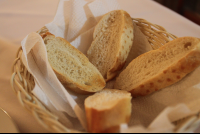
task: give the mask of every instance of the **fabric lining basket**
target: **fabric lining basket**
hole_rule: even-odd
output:
[[[33,76],[29,73],[25,66],[23,65],[21,57],[22,52],[22,48],[20,47],[17,53],[17,54],[16,58],[12,67],[12,71],[11,84],[13,90],[16,94],[22,106],[31,113],[42,126],[46,129],[51,132],[60,133],[74,133],[78,131],[68,129],[64,125],[60,123],[58,117],[49,111],[37,98],[37,97],[32,94],[32,91],[35,85]],[[176,36],[169,33],[162,27],[158,25],[153,24],[143,19],[137,18],[132,18],[133,21],[139,28],[146,37],[154,50],[157,49],[168,42],[177,38]],[[177,126],[173,132],[174,133],[184,132],[185,133],[195,131],[200,125],[200,121],[199,114],[197,114],[197,115],[186,118],[179,121],[173,123]],[[39,34],[46,33],[48,30],[44,27],[38,31]]]

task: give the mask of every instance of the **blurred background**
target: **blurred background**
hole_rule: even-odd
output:
[[[200,26],[200,0],[153,0],[161,4],[166,7],[167,7],[181,15],[187,18]]]

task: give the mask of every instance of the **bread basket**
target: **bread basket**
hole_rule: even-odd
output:
[[[20,47],[17,53],[17,54],[16,58],[12,67],[12,71],[11,84],[13,90],[16,94],[22,106],[33,115],[38,122],[46,129],[50,132],[63,133],[73,133],[78,131],[68,129],[59,121],[58,117],[49,111],[37,98],[37,97],[32,94],[32,91],[35,85],[33,76],[29,73],[25,66],[23,65],[21,57],[22,52],[22,48]],[[157,49],[168,42],[177,38],[176,36],[169,33],[162,27],[158,25],[153,24],[143,19],[137,18],[132,18],[133,21],[139,28],[146,37],[154,50]],[[173,133],[185,132],[191,132],[197,129],[200,125],[200,121],[199,114],[174,122],[174,125],[176,125],[176,127],[173,131]],[[44,33],[48,31],[48,30],[44,27],[37,32],[40,34]]]

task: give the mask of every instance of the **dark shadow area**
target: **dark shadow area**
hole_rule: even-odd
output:
[[[153,0],[155,1],[170,9],[187,18],[197,24],[200,25],[200,0]]]

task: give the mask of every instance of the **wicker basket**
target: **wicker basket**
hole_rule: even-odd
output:
[[[21,58],[22,51],[21,47],[20,47],[17,53],[17,55],[13,65],[11,81],[11,85],[13,90],[16,94],[22,106],[31,113],[42,126],[46,129],[51,132],[62,133],[73,133],[78,131],[71,130],[67,128],[62,124],[60,123],[58,118],[57,116],[52,114],[37,98],[37,97],[33,95],[31,91],[33,90],[34,86],[35,85],[33,76],[28,72],[26,68],[23,64]],[[152,24],[147,21],[143,19],[138,19],[132,18],[133,22],[137,25],[144,35],[145,35],[153,49],[157,49],[168,42],[172,40],[177,38],[176,36],[169,33],[162,27],[154,24]],[[198,115],[192,116],[185,119],[183,119],[173,123],[177,126],[173,132],[177,133],[182,132],[191,132],[197,129],[200,125],[199,113]],[[38,31],[39,34],[46,33],[48,30],[44,27]]]

